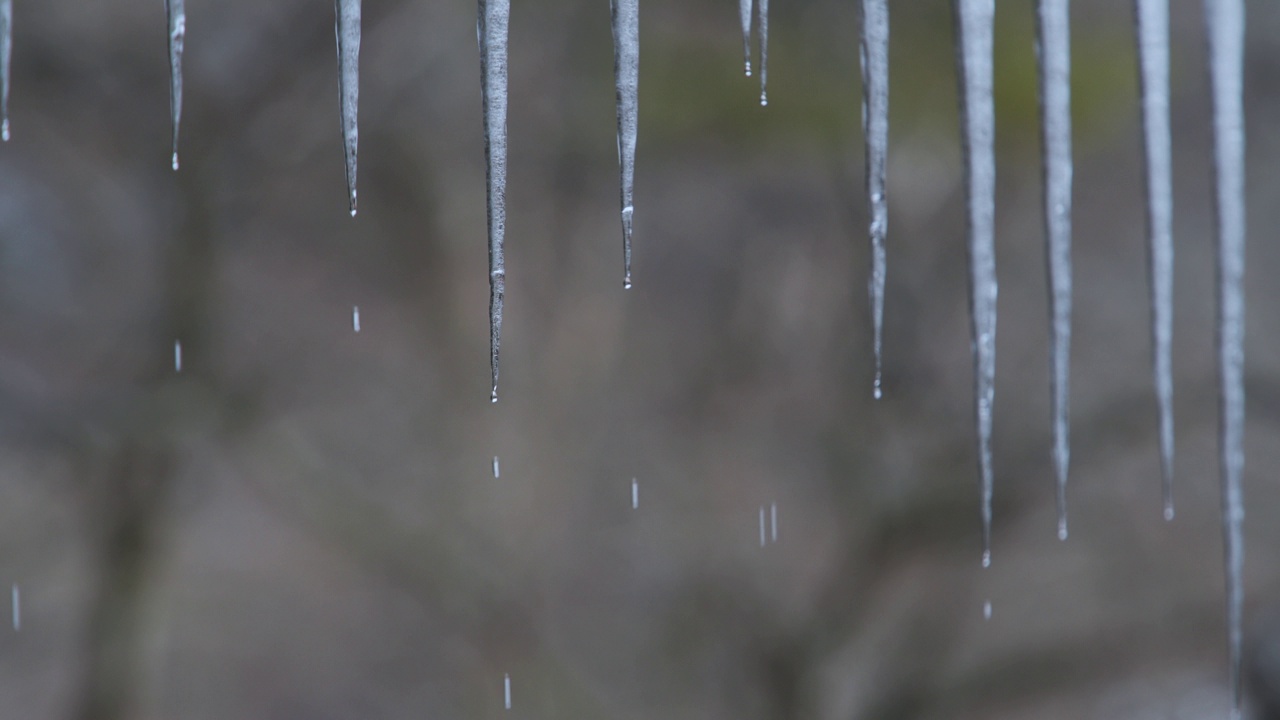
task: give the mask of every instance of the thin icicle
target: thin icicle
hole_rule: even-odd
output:
[[[866,184],[870,219],[869,233],[871,253],[871,269],[868,288],[872,313],[874,362],[873,397],[881,399],[882,345],[886,265],[885,239],[887,231],[888,209],[886,194],[886,168],[887,164],[889,75],[888,64],[889,22],[887,0],[862,0],[862,36],[860,52],[863,87],[862,115],[865,143],[866,165]]]
[[[1071,223],[1072,193],[1072,145],[1070,83],[1069,0],[1038,0],[1036,31],[1040,101],[1047,267],[1051,329],[1051,406],[1059,540],[1068,539],[1066,490],[1069,462],[1069,379],[1072,303]]]
[[[483,114],[484,119],[487,191],[487,206],[489,249],[491,401],[496,403],[499,371],[499,354],[505,281],[505,266],[503,250],[505,230],[505,201],[507,166],[507,96],[508,74],[508,34],[510,15],[510,0],[478,0],[478,36],[480,44]]]
[[[341,126],[344,144],[346,177],[348,189],[350,214],[354,217],[357,213],[357,189],[358,109],[359,77],[359,55],[361,40],[361,0],[335,0],[335,30],[339,71]]]
[[[1173,391],[1171,349],[1173,305],[1172,295],[1174,251],[1172,236],[1172,160],[1169,97],[1169,0],[1135,0],[1135,8],[1145,163],[1148,246],[1148,266],[1151,301],[1151,327],[1154,379],[1159,418],[1159,438],[1164,516],[1167,521],[1174,518],[1173,483],[1174,432],[1173,417]]]
[[[758,14],[759,52],[759,72],[761,84],[760,106],[767,106],[768,102],[767,95],[768,26],[768,0],[756,0]]]
[[[1244,512],[1241,482],[1244,460],[1245,393],[1243,372],[1245,315],[1243,285],[1246,228],[1245,209],[1243,85],[1244,25],[1245,9],[1243,0],[1204,0],[1213,113],[1215,202],[1218,240],[1217,267],[1218,301],[1217,329],[1220,393],[1220,458],[1230,670],[1234,717],[1240,717],[1242,696],[1241,671],[1244,537],[1242,528]]]
[[[10,140],[9,104],[11,69],[12,43],[12,0],[0,0],[0,139],[6,142]]]
[[[956,42],[959,73],[962,137],[966,174],[965,181],[968,216],[968,255],[970,270],[970,303],[975,374],[975,401],[978,461],[980,472],[983,566],[990,566],[993,477],[991,449],[992,413],[994,397],[997,282],[995,270],[994,225],[995,164],[994,149],[993,54],[994,0],[953,0],[957,38]]]
[[[617,139],[620,169],[624,270],[624,288],[631,289],[631,248],[633,205],[634,167],[637,137],[638,111],[639,22],[638,13],[639,0],[610,0],[614,45],[617,117]]]
[[[741,19],[743,37],[745,74],[748,78],[752,75],[751,60],[751,45],[752,11],[752,0],[739,0],[740,15]]]
[[[179,167],[178,151],[179,131],[182,109],[183,76],[182,63],[185,35],[185,0],[166,0],[169,36],[169,53],[171,77],[170,89],[171,93],[172,154],[171,163],[172,169],[176,171]]]

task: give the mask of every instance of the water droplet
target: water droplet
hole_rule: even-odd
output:
[[[990,567],[991,563],[991,555],[989,550],[984,550],[982,554],[982,562],[981,560],[982,567],[986,568]]]
[[[1169,504],[1164,507],[1163,516],[1166,521],[1172,521],[1175,516],[1175,512],[1173,504]]]
[[[21,624],[20,593],[18,585],[14,583],[11,588],[12,610],[12,626],[15,631],[21,631]]]
[[[495,455],[492,460],[492,473],[494,478],[500,478],[500,472],[499,457]]]
[[[983,609],[983,613],[984,619],[989,621],[992,616],[992,604],[990,600],[989,600],[984,603]]]
[[[497,388],[495,384],[491,390],[491,403],[498,403],[498,397]]]
[[[360,315],[358,306],[353,306],[352,317],[353,332],[359,333],[361,329],[360,322]]]
[[[1060,541],[1064,541],[1068,539],[1068,527],[1065,518],[1059,520],[1057,535]]]
[[[638,483],[636,479],[632,477],[631,486],[631,493],[632,509],[638,509]]]
[[[770,521],[771,539],[773,543],[777,543],[778,539],[777,518],[777,504],[772,502],[770,510]]]
[[[509,674],[504,674],[504,701],[505,709],[510,710],[512,706],[511,697],[511,683]]]
[[[175,341],[174,346],[174,362],[175,372],[182,372],[182,347],[180,341]]]
[[[763,505],[759,509],[759,539],[760,547],[764,547],[766,543],[766,526],[765,509]]]

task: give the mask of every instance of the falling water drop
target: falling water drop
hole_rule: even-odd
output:
[[[636,479],[632,477],[631,486],[631,497],[632,509],[638,509],[638,483]]]
[[[752,75],[751,62],[751,46],[752,0],[739,0],[739,5],[743,39],[745,76],[749,77]]]
[[[1208,48],[1214,136],[1214,193],[1217,227],[1217,332],[1219,381],[1221,490],[1230,677],[1235,718],[1240,715],[1242,696],[1241,662],[1242,658],[1243,568],[1244,552],[1242,478],[1244,455],[1245,394],[1243,369],[1245,312],[1243,286],[1246,233],[1244,153],[1243,72],[1245,11],[1244,0],[1205,0],[1204,6]]]
[[[361,329],[360,320],[360,315],[358,306],[353,306],[352,319],[353,330],[355,333],[359,333]]]
[[[760,105],[768,106],[767,91],[768,34],[768,0],[756,0],[758,18],[757,22],[759,35],[759,73],[761,84]]]
[[[992,616],[992,604],[990,600],[987,600],[984,604],[983,609],[983,613],[984,619],[989,621]]]
[[[771,541],[776,544],[778,540],[778,535],[777,518],[778,520],[777,506],[776,502],[771,504],[770,511],[770,523]]]
[[[1153,372],[1159,419],[1159,439],[1164,516],[1167,521],[1174,519],[1173,480],[1174,437],[1173,406],[1172,353],[1173,301],[1172,297],[1174,250],[1172,236],[1172,162],[1169,93],[1169,0],[1135,0],[1135,8],[1145,167],[1148,269],[1150,289]]]
[[[12,585],[11,591],[12,625],[14,631],[21,631],[21,617],[20,594],[19,586],[16,583]]]
[[[766,525],[765,508],[762,504],[759,509],[759,537],[760,547],[764,547],[767,539],[766,534]]]
[[[614,62],[616,89],[617,134],[620,174],[621,216],[623,235],[624,289],[631,289],[631,250],[635,153],[637,141],[638,112],[639,25],[638,8],[639,0],[610,0],[614,46]]]
[[[500,472],[499,457],[495,455],[492,460],[492,473],[494,478],[500,478]]]
[[[171,168],[176,171],[179,167],[178,151],[179,133],[183,100],[183,80],[182,61],[185,37],[185,0],[166,0],[169,36],[168,38],[171,81],[170,86],[172,141]]]
[[[510,0],[478,0],[478,31],[480,47],[487,190],[487,216],[489,247],[491,402],[496,403],[499,371],[499,354],[505,285],[504,239],[506,218],[505,203],[507,164],[508,35],[510,16]]]
[[[1071,126],[1070,83],[1069,0],[1037,0],[1036,47],[1038,60],[1042,147],[1047,270],[1049,288],[1051,377],[1051,408],[1059,540],[1067,539],[1067,515],[1066,492],[1069,463],[1069,374],[1072,306],[1071,226],[1072,178],[1073,174]]]
[[[509,674],[504,674],[504,705],[505,709],[510,710],[512,706],[511,697],[511,683]]]
[[[339,72],[341,127],[344,145],[346,178],[349,196],[349,212],[354,217],[357,212],[357,179],[359,56],[361,40],[361,0],[335,0],[335,31]]]
[[[866,184],[870,219],[869,233],[871,257],[868,287],[872,315],[874,364],[873,397],[878,400],[882,398],[882,346],[886,268],[885,240],[887,231],[888,208],[885,196],[887,159],[889,71],[888,66],[889,20],[887,0],[862,0],[862,35],[860,52],[863,86],[863,123],[866,159]]]
[[[182,347],[180,341],[175,341],[174,346],[174,362],[175,372],[181,373],[182,369]]]
[[[956,27],[961,109],[962,140],[965,162],[965,181],[968,221],[968,255],[970,274],[970,304],[975,377],[975,403],[981,495],[983,566],[990,566],[990,551],[993,475],[991,450],[992,410],[994,395],[997,282],[995,271],[994,226],[995,163],[994,150],[993,53],[994,0],[953,0]]]

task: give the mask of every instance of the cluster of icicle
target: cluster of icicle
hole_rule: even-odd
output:
[[[1244,0],[1204,0],[1214,136],[1214,196],[1217,226],[1217,339],[1220,409],[1220,451],[1231,686],[1237,714],[1241,699],[1242,531],[1244,251],[1245,236],[1243,90]],[[982,566],[990,565],[993,475],[990,443],[994,397],[997,288],[995,268],[995,181],[993,73],[994,0],[953,0],[967,209],[969,275],[982,536]],[[1059,538],[1067,539],[1066,488],[1069,460],[1069,367],[1072,301],[1071,236],[1072,174],[1070,99],[1069,0],[1036,0],[1036,47],[1042,127],[1044,207],[1050,319],[1051,414]],[[1173,262],[1168,0],[1133,0],[1139,63],[1147,215],[1152,347],[1165,518],[1172,519],[1173,430],[1171,352]],[[509,0],[478,0],[477,37],[480,54],[486,163],[490,286],[491,400],[496,402],[505,275],[504,259]],[[887,0],[860,0],[862,27],[860,47],[871,263],[869,285],[875,365],[874,396],[880,398],[888,207],[886,193],[889,88]],[[637,132],[639,45],[638,0],[610,0],[614,46],[625,288],[630,288],[634,169]],[[335,28],[339,74],[341,122],[350,214],[356,215],[357,122],[362,0],[335,0]],[[166,0],[171,78],[172,168],[177,171],[182,99],[182,62],[186,25],[184,0]],[[753,15],[759,36],[760,103],[767,105],[768,0],[740,0],[746,75],[751,75]],[[0,0],[0,136],[7,140],[13,0]]]

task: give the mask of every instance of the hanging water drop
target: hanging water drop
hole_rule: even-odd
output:
[[[489,248],[490,314],[491,402],[497,402],[502,315],[505,290],[505,267],[503,250],[505,230],[505,202],[507,159],[508,34],[510,15],[510,0],[478,0],[478,30],[480,48],[487,191],[487,217]]]
[[[745,75],[749,78],[752,74],[751,63],[751,38],[752,16],[752,0],[739,0],[740,17],[741,21],[743,38],[744,58]]]
[[[168,40],[170,67],[170,93],[172,140],[171,167],[176,171],[179,167],[178,151],[179,131],[182,109],[183,78],[182,63],[185,35],[185,0],[166,0],[169,36]]]
[[[1049,288],[1051,379],[1051,408],[1059,540],[1068,539],[1066,494],[1069,462],[1069,376],[1072,304],[1071,225],[1072,181],[1073,171],[1070,90],[1069,0],[1037,0],[1036,45],[1038,60],[1042,147],[1047,270]]]
[[[1173,413],[1172,344],[1173,310],[1172,163],[1169,92],[1169,0],[1135,0],[1145,178],[1153,370],[1159,421],[1159,440],[1164,518],[1171,521],[1174,516],[1173,485],[1174,434]]]
[[[614,45],[614,62],[616,89],[617,133],[620,172],[621,218],[623,235],[624,289],[631,289],[631,249],[633,206],[634,170],[638,128],[639,0],[610,0]]]
[[[869,233],[871,257],[868,287],[872,315],[874,364],[873,397],[878,400],[882,397],[882,346],[886,268],[885,240],[887,231],[888,207],[885,199],[888,137],[888,107],[889,77],[888,62],[889,22],[887,0],[862,0],[862,33],[860,53],[863,87],[863,123],[866,159],[866,184],[870,220]]]
[[[1244,152],[1243,72],[1245,7],[1243,0],[1205,0],[1204,5],[1212,99],[1215,201],[1217,232],[1217,334],[1219,377],[1221,483],[1229,659],[1234,718],[1240,715],[1242,696],[1242,635],[1244,538],[1242,529],[1244,510],[1241,482],[1244,460],[1245,391],[1243,370],[1245,313],[1243,287],[1246,234]]]
[[[756,0],[758,16],[757,22],[759,35],[759,71],[761,86],[760,102],[761,106],[767,106],[768,102],[767,95],[767,72],[768,50],[768,0]]]
[[[354,217],[357,213],[357,179],[359,56],[361,40],[361,0],[335,0],[335,29],[339,74],[340,107],[350,214]]]
[[[182,347],[180,341],[175,341],[174,346],[174,362],[175,372],[181,373],[182,369]]]
[[[995,167],[994,144],[993,47],[994,0],[953,0],[956,28],[967,209],[970,303],[975,379],[975,401],[978,463],[980,472],[983,566],[990,566],[990,553],[993,475],[990,443],[994,395],[997,282],[995,271],[994,222]]]

